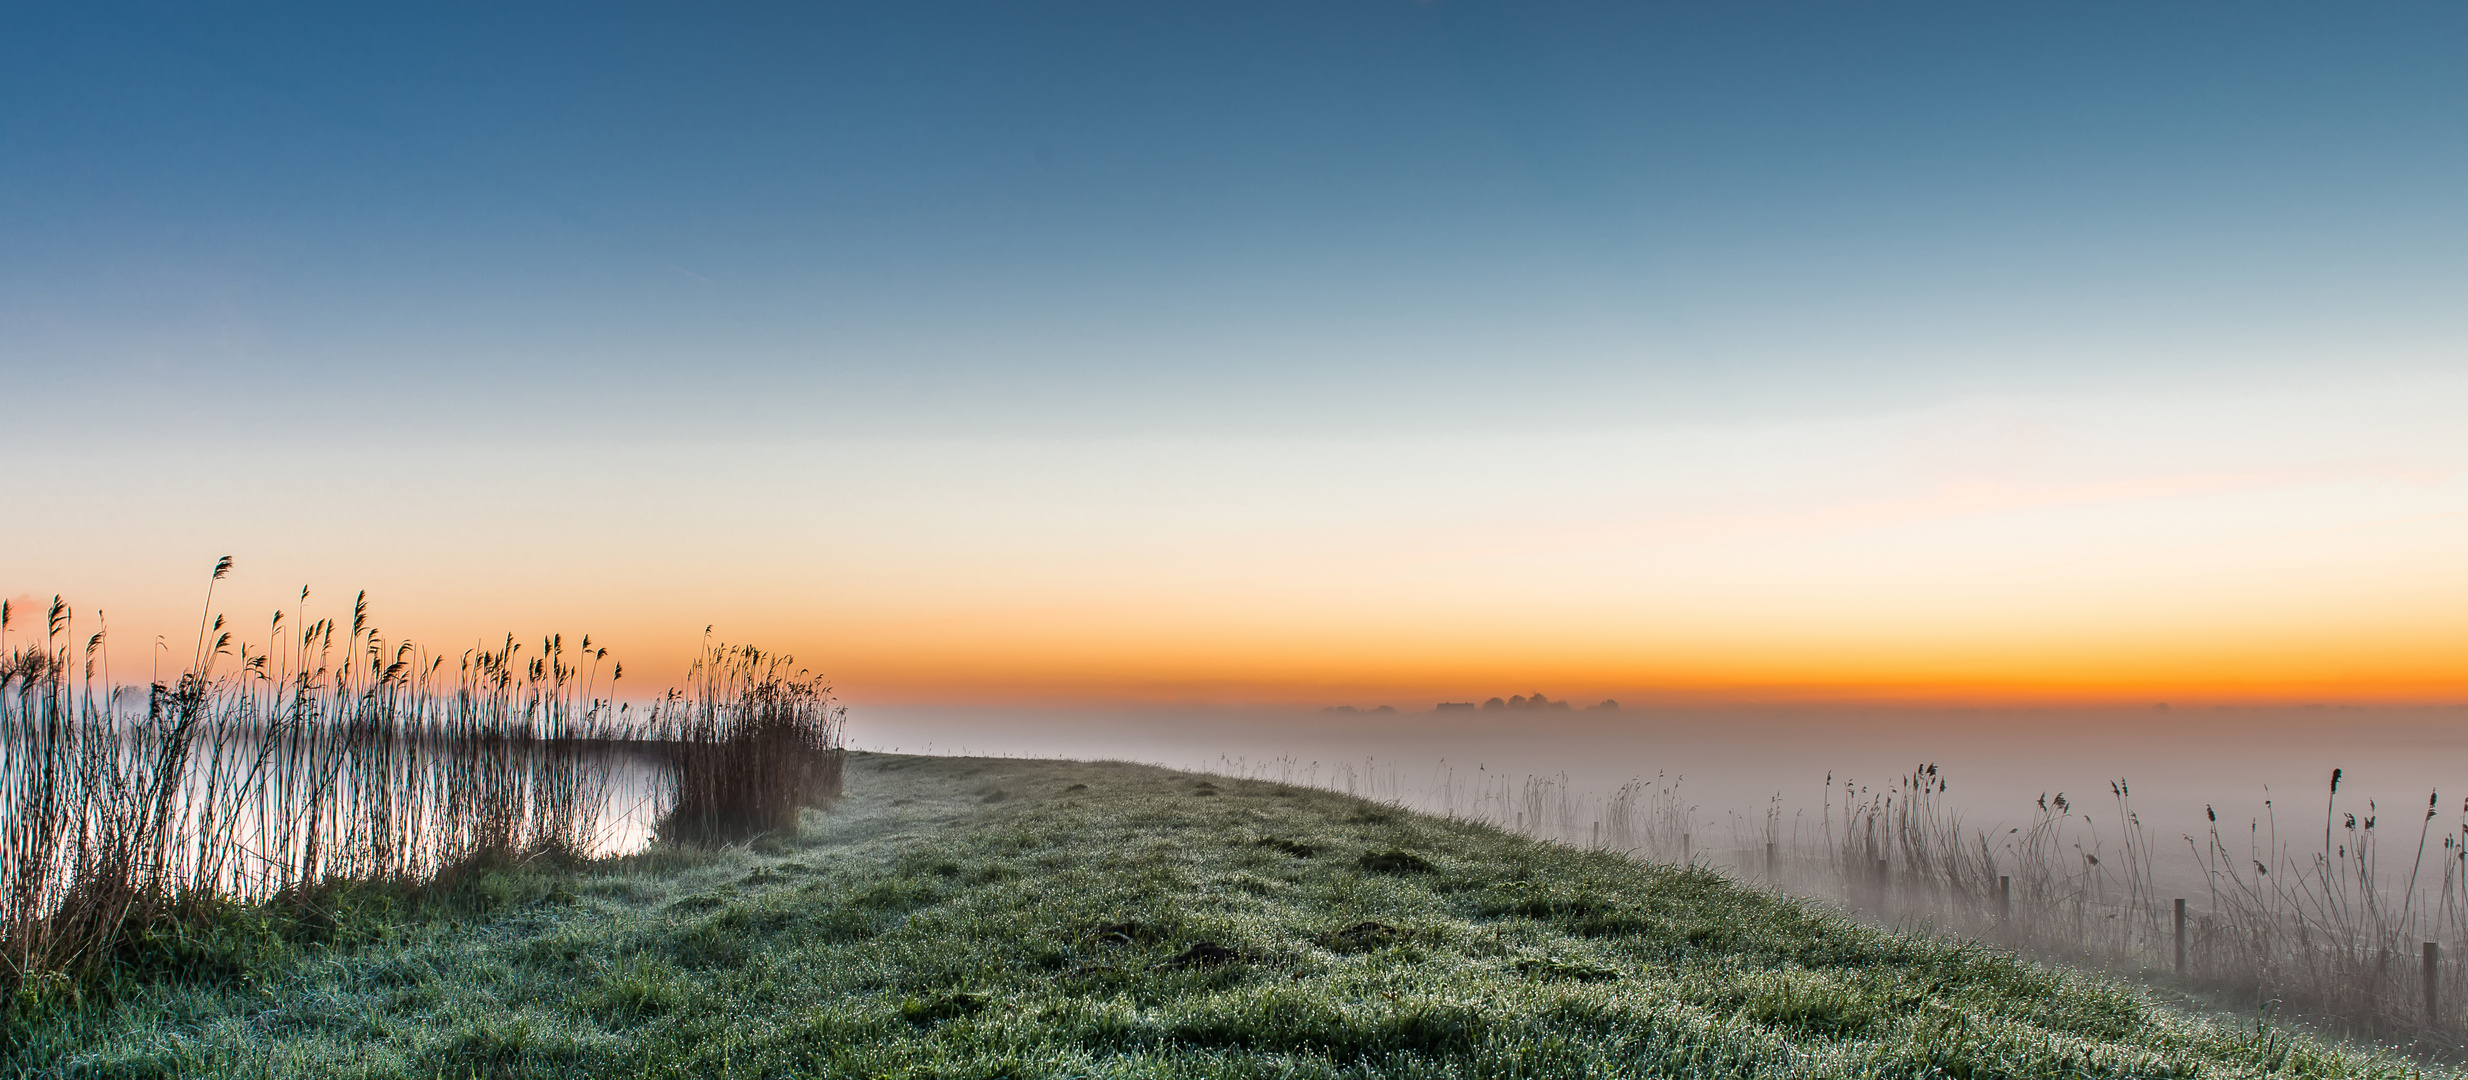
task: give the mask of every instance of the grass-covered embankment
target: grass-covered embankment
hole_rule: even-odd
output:
[[[417,896],[368,887],[230,913],[213,928],[131,949],[113,986],[18,1008],[6,1060],[17,1073],[117,1075],[556,1076],[1555,1076],[1596,1075],[1919,1076],[2408,1075],[2410,1068],[2284,1034],[2191,1021],[2126,990],[1970,946],[1893,936],[1733,885],[1713,873],[1641,866],[1320,792],[1121,765],[851,755],[846,798],[790,836],[711,853],[659,852],[592,866],[481,870]]]

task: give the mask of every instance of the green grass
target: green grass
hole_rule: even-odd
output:
[[[1641,866],[1320,792],[1123,765],[850,755],[846,799],[786,836],[716,852],[661,851],[596,865],[476,868],[420,893],[366,885],[248,909],[126,949],[110,985],[18,1003],[4,1067],[19,1074],[121,1076],[1015,1076],[2405,1076],[2411,1066],[2286,1033],[2190,1018],[2127,988],[1963,944],[1891,934],[1737,886],[1710,872]]]

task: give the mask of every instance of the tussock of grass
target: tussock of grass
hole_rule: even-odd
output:
[[[128,972],[95,997],[34,1013],[10,1033],[5,1064],[17,1071],[128,1075],[603,1076],[1407,1076],[2393,1076],[2410,1068],[2284,1033],[2186,1018],[2131,991],[1971,945],[1893,935],[1737,886],[1709,871],[1651,867],[1531,842],[1495,829],[1388,811],[1343,796],[1219,778],[1201,798],[1188,778],[1134,766],[850,756],[849,796],[769,854],[749,846],[475,875],[453,902],[333,904],[326,927],[286,930],[272,907],[235,908],[229,939],[211,959]]]

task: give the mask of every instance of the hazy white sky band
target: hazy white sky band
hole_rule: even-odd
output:
[[[368,588],[385,629],[450,653],[488,634],[595,633],[647,680],[674,673],[704,629],[811,657],[860,700],[1334,700],[1508,693],[1752,696],[2445,699],[2468,695],[2468,460],[2468,377],[2397,373],[2368,380],[2283,378],[2251,391],[1964,397],[1886,412],[1718,423],[1601,424],[1267,436],[778,437],[593,440],[569,449],[383,436],[345,447],[201,435],[195,466],[165,458],[151,441],[50,444],[22,457],[2,588],[24,606],[55,591],[110,614],[120,659],[159,632],[184,645],[207,563],[228,551],[242,560],[222,604],[244,628],[312,585],[312,610]]]

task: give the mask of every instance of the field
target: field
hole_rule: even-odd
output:
[[[2468,997],[2468,806],[2444,823],[2447,804],[2430,792],[2422,816],[2340,790],[2342,770],[2328,767],[2315,827],[2265,802],[2241,829],[2206,806],[2207,831],[2180,834],[2181,848],[2141,818],[2128,783],[2116,778],[2096,805],[2043,794],[2019,822],[1971,826],[1945,800],[1947,779],[1927,764],[1883,788],[1830,782],[1826,804],[1789,815],[1778,795],[1760,820],[1733,812],[1724,829],[1695,811],[1676,780],[1633,781],[1610,793],[1575,790],[1565,777],[1528,777],[1520,787],[1495,773],[1478,787],[1449,778],[1419,806],[1578,846],[1607,849],[1651,862],[1712,865],[1760,886],[1843,905],[1868,921],[1976,938],[2051,961],[2152,979],[2251,1011],[2267,1007],[2345,1036],[2408,1044],[2415,1052],[2456,1062],[2468,1054],[2462,1004]],[[1392,798],[1400,791],[1394,778],[1347,769],[1336,780]],[[1231,772],[1268,778],[1277,769],[1236,766]]]
[[[20,1008],[8,1033],[7,1071],[27,1076],[933,1076],[2405,1076],[2419,1069],[2240,1018],[2203,1019],[2127,986],[2018,960],[1982,945],[1893,934],[1737,885],[1712,871],[1647,865],[1318,790],[1124,765],[850,754],[846,797],[785,833],[720,848],[661,847],[625,858],[475,865],[431,885],[343,885],[225,910],[212,924],[151,935],[125,946],[102,985]]]

